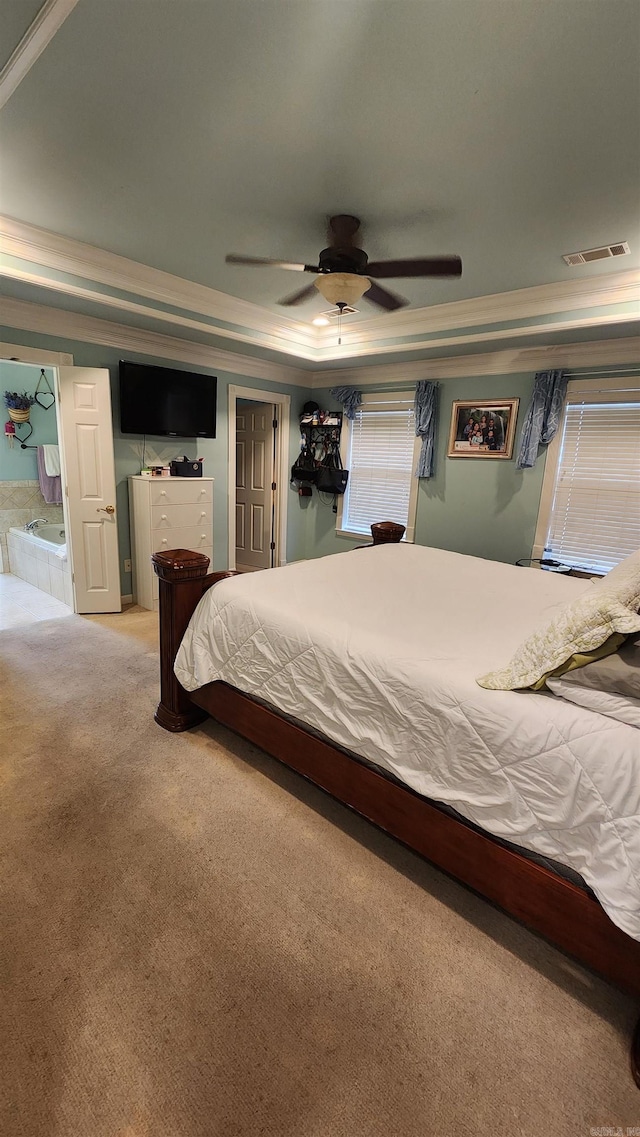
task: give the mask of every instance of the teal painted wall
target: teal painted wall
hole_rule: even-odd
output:
[[[213,369],[209,372],[218,376],[217,438],[190,440],[146,437],[146,457],[166,461],[184,452],[191,456],[203,456],[205,475],[214,477],[214,570],[227,568],[228,417],[227,410],[229,384],[255,388],[265,392],[276,391],[291,395],[290,463],[299,451],[298,418],[303,404],[310,397],[307,389]],[[115,348],[3,328],[0,335],[9,342],[35,348],[71,353],[76,366],[108,368],[110,372],[113,418],[119,548],[122,593],[127,596],[132,590],[131,574],[124,572],[123,561],[130,556],[128,477],[141,471],[142,439],[121,435],[119,428],[118,362],[123,356],[135,362],[159,364],[180,370],[180,362],[160,357],[121,351]],[[286,558],[290,561],[304,558],[306,540],[305,515],[298,509],[298,499],[292,492],[289,505]],[[188,363],[181,368],[208,374],[207,369]],[[14,478],[24,478],[36,475],[14,473]]]
[[[534,538],[542,484],[545,456],[541,454],[534,470],[516,471],[516,458],[522,426],[533,387],[533,375],[470,376],[441,382],[439,394],[439,415],[434,478],[420,481],[416,523],[416,542],[481,557],[510,562],[530,555]],[[520,400],[513,460],[446,458],[453,400],[490,400],[514,397]],[[352,548],[356,541],[335,534],[335,516],[330,506],[322,504],[315,494],[305,511],[307,557],[316,557]],[[324,408],[336,407],[326,390],[316,390],[312,397]]]
[[[0,405],[2,415],[2,437],[0,441],[0,481],[31,480],[37,479],[36,449],[21,449],[17,434],[12,447],[4,436],[4,424],[9,417],[3,401]],[[0,399],[6,390],[24,392],[33,396],[40,377],[40,367],[8,361],[0,361]],[[27,439],[29,445],[50,444],[57,442],[56,405],[47,410],[36,404],[31,408],[30,421],[34,433]],[[49,368],[43,368],[53,389],[53,371]],[[18,430],[24,438],[28,433],[25,426],[18,426]],[[43,396],[43,402],[49,403],[50,399]]]
[[[415,540],[419,543],[510,563],[530,555],[535,533],[545,461],[542,452],[534,469],[518,473],[515,462],[524,418],[533,388],[534,374],[471,376],[441,381],[435,477],[419,484]],[[214,506],[214,569],[227,567],[227,474],[228,466],[227,387],[231,383],[268,392],[277,390],[291,395],[290,463],[299,451],[298,414],[310,397],[326,408],[339,408],[326,391],[306,389],[218,371],[218,437],[214,440],[188,441],[147,438],[147,459],[166,460],[185,450],[190,456],[196,452],[205,458],[205,474],[215,477]],[[127,477],[140,471],[143,440],[119,434],[118,361],[123,353],[116,349],[2,328],[8,342],[72,353],[76,366],[107,367],[111,372],[122,594],[131,593],[131,577],[122,570],[122,563],[130,554],[128,495]],[[513,397],[520,399],[514,454],[510,461],[483,459],[446,458],[452,402],[457,399],[490,400]],[[288,488],[287,561],[318,557],[350,549],[359,542],[336,535],[333,508],[320,502],[317,495],[302,499]],[[179,368],[175,360],[126,352],[128,359]],[[1,478],[9,459],[8,446],[2,453]],[[10,476],[18,479],[36,475],[17,471],[18,465]],[[205,368],[184,364],[186,369],[207,373]],[[54,441],[43,436],[38,441]]]

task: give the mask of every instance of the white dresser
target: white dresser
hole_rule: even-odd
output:
[[[158,580],[151,561],[152,552],[181,548],[202,552],[212,560],[213,552],[213,478],[195,478],[134,476],[129,478],[129,491],[134,601],[145,609],[158,610]]]

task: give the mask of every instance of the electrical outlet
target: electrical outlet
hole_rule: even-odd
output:
[[[124,571],[128,573],[132,571],[132,563],[131,559],[125,559],[124,562]]]

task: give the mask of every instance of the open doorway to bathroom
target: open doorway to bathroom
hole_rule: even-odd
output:
[[[0,627],[14,627],[40,620],[69,615],[73,610],[71,571],[66,544],[66,523],[60,473],[57,418],[54,396],[55,380],[53,367],[0,359],[0,390],[5,422],[3,437],[0,441]],[[7,392],[35,399],[28,408],[28,416],[8,406],[3,395]]]

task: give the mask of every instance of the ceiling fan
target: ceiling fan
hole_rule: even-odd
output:
[[[309,286],[280,300],[280,305],[289,306],[300,304],[312,296],[316,287],[326,299],[341,309],[352,305],[366,292],[369,300],[388,311],[395,310],[407,305],[408,301],[375,283],[377,278],[459,277],[463,271],[460,257],[452,255],[391,260],[369,263],[367,254],[355,243],[361,220],[351,215],[337,215],[329,219],[328,236],[329,245],[319,255],[317,266],[274,259],[230,254],[225,257],[227,263],[252,266],[268,266],[317,274],[317,279]]]

